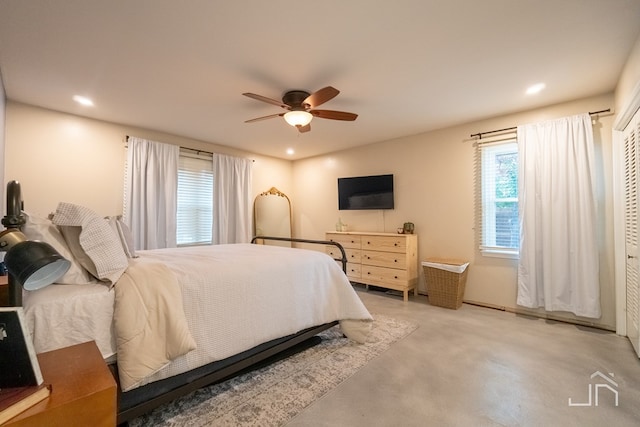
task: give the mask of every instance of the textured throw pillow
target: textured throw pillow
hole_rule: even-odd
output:
[[[25,217],[26,221],[21,230],[29,240],[35,240],[45,242],[51,245],[58,253],[71,262],[70,269],[55,283],[60,284],[68,284],[79,285],[93,283],[97,282],[95,278],[87,271],[73,255],[59,229],[51,220],[39,217],[35,215],[24,212],[21,214]]]
[[[90,209],[69,203],[60,202],[53,217],[53,223],[59,226],[63,236],[72,253],[85,268],[98,279],[113,284],[117,281],[128,266],[128,261],[121,244],[120,239],[110,226],[106,220]]]
[[[133,241],[133,237],[131,232],[129,228],[122,220],[122,215],[106,217],[105,218],[108,222],[110,226],[119,237],[125,254],[129,258],[137,258]]]

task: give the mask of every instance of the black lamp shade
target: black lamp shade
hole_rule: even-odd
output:
[[[36,241],[24,241],[17,244],[7,251],[4,260],[7,269],[13,276],[25,289],[30,291],[39,289],[53,283],[64,275],[71,265],[69,261],[63,257],[48,243]]]

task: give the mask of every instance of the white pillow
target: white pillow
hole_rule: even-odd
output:
[[[106,217],[105,218],[108,222],[110,226],[119,237],[125,254],[129,258],[136,258],[138,257],[135,252],[135,248],[133,242],[133,237],[129,228],[122,220],[122,215]]]
[[[58,225],[70,250],[85,268],[98,279],[114,285],[128,266],[128,261],[121,244],[119,238],[109,225],[107,221],[92,210],[82,206],[60,202],[53,217],[53,223]]]
[[[29,240],[35,240],[45,242],[51,245],[58,253],[71,262],[70,269],[55,283],[60,284],[65,284],[80,285],[84,284],[97,283],[95,279],[80,263],[73,255],[60,231],[57,226],[53,224],[51,220],[45,218],[41,218],[23,211],[22,214],[26,219],[26,223],[22,226],[21,230]]]

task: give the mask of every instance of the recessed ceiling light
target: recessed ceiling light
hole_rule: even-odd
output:
[[[82,105],[87,106],[93,106],[94,104],[92,100],[86,97],[78,95],[75,95],[73,98],[74,101]]]
[[[287,154],[289,155],[293,155],[295,153],[294,149],[290,148],[289,147],[286,151]]]
[[[526,93],[527,95],[531,95],[536,94],[543,90],[546,86],[544,83],[537,83],[527,88]]]

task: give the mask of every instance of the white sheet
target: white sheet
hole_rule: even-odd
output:
[[[28,325],[33,336],[34,346],[37,353],[54,350],[60,348],[89,341],[94,339],[104,359],[108,359],[116,354],[116,344],[112,326],[114,307],[114,292],[109,290],[107,285],[100,283],[77,285],[52,285],[37,291],[23,293],[23,304]]]
[[[318,251],[262,245],[236,244],[139,251],[138,262],[160,262],[166,265],[176,274],[183,292],[183,305],[190,330],[197,344],[197,349],[177,359],[145,382],[150,382],[178,374],[210,362],[228,357],[270,340],[295,333],[306,328],[337,320],[347,319],[369,321],[371,317],[340,268],[328,255]],[[90,285],[53,285],[38,291],[25,293],[24,306],[38,352],[51,350],[95,339],[104,359],[115,354],[115,339],[112,326],[114,296],[104,284]]]

